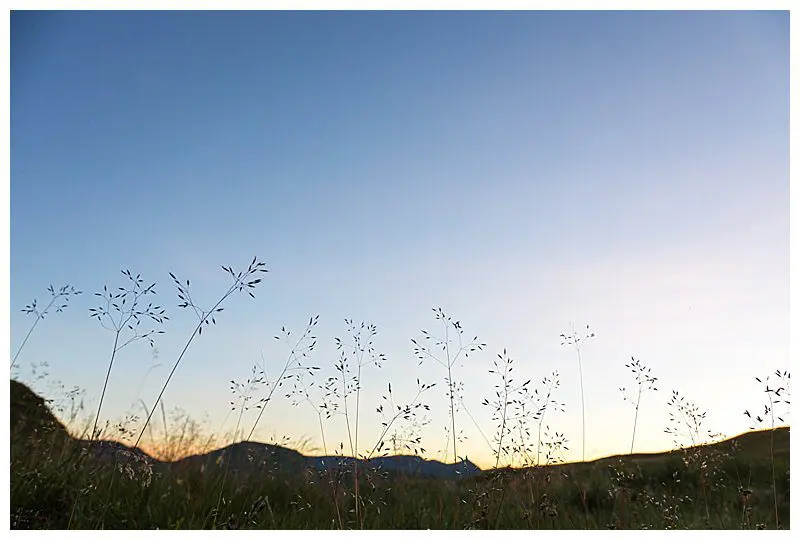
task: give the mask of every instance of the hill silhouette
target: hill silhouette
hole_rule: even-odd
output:
[[[293,474],[307,468],[321,470],[339,467],[351,467],[355,459],[347,456],[304,456],[295,450],[275,445],[244,440],[204,454],[188,456],[174,462],[160,462],[180,468],[200,466],[205,467],[218,466],[227,463],[231,470],[251,474],[260,468],[279,469]],[[45,400],[20,381],[11,380],[11,439],[54,436],[79,442],[91,447],[99,458],[108,458],[122,451],[133,451],[154,462],[159,461],[138,448],[134,449],[120,442],[110,440],[90,441],[75,439],[70,436],[66,428],[52,413]],[[480,473],[481,469],[468,460],[455,465],[408,455],[375,457],[369,460],[369,468],[420,476],[441,478],[468,477]],[[757,460],[769,453],[771,429],[747,432],[722,441],[697,447],[697,452],[706,453],[735,449],[743,456]],[[568,463],[549,465],[553,470],[615,465],[622,460],[629,464],[652,467],[676,455],[677,450],[664,452],[628,454],[605,457],[583,463]],[[789,460],[789,427],[779,427],[774,430],[774,455],[776,460]]]
[[[422,528],[455,526],[459,528],[628,528],[647,523],[648,528],[738,528],[789,527],[789,427],[752,432],[711,444],[658,453],[610,456],[592,461],[525,468],[506,468],[483,471],[468,461],[450,465],[416,456],[384,456],[361,462],[359,480],[375,509],[367,528]],[[351,499],[355,458],[344,456],[306,456],[288,447],[244,441],[172,462],[161,461],[117,441],[82,440],[71,436],[43,399],[22,383],[11,380],[12,528],[67,528],[74,517],[84,526],[95,527],[98,511],[112,501],[104,519],[109,528],[204,528],[212,525],[223,500],[239,501],[226,512],[225,528],[323,528],[350,523],[341,511]],[[104,486],[93,499],[86,499],[98,485]],[[301,500],[309,513],[297,514]]]
[[[44,436],[53,435],[63,437],[69,436],[66,428],[52,413],[45,400],[36,394],[24,384],[12,379],[10,390],[10,422],[12,439],[21,436]]]
[[[160,461],[138,448],[134,449],[120,442],[108,440],[94,441],[81,440],[71,437],[65,427],[52,413],[45,400],[20,381],[11,380],[11,422],[12,440],[46,437],[69,440],[89,449],[100,459],[109,460],[126,451],[131,451],[160,468],[167,467],[182,470],[195,467],[204,469],[225,466],[234,474],[254,474],[260,471],[288,474],[298,474],[306,470],[316,471],[352,468],[355,458],[344,456],[305,456],[295,450],[276,445],[250,441],[236,443],[202,454],[188,456],[174,462]],[[362,460],[362,466],[387,473],[432,478],[468,478],[484,472],[469,460],[454,464],[447,464],[434,460],[427,460],[418,456],[394,455]],[[694,448],[698,456],[736,450],[742,459],[758,461],[769,455],[770,436],[774,437],[773,444],[775,461],[789,461],[789,427],[781,427],[774,430],[752,431],[715,443]],[[683,454],[675,450],[666,452],[630,454],[611,456],[583,463],[569,463],[548,465],[552,471],[572,471],[625,464],[652,471],[672,466]]]
[[[96,457],[105,461],[111,461],[127,452],[132,452],[158,469],[171,469],[182,471],[189,469],[207,470],[224,466],[230,474],[247,475],[262,473],[293,475],[308,471],[320,471],[340,469],[345,472],[353,467],[355,458],[343,456],[306,456],[294,450],[277,445],[250,441],[239,442],[202,454],[188,456],[173,462],[160,461],[138,448],[133,448],[118,441],[108,440],[81,440],[70,436],[67,430],[51,412],[45,400],[19,381],[11,380],[11,409],[12,441],[20,441],[20,435],[25,435],[24,439],[42,438],[55,434],[57,438],[77,445],[90,451]],[[480,473],[481,469],[468,460],[455,464],[448,464],[415,456],[396,455],[376,457],[369,460],[360,460],[362,468],[388,473],[427,478],[454,478],[467,477]]]

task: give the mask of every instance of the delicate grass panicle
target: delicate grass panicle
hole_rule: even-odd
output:
[[[589,331],[589,325],[586,326],[585,334],[579,336],[573,325],[570,334],[561,334],[562,346],[570,346],[575,350],[578,363],[579,371],[581,406],[582,430],[582,461],[585,461],[585,406],[583,376],[581,356],[582,343],[587,340],[595,337],[594,333]]]
[[[499,467],[502,459],[508,459],[508,465],[513,465],[514,456],[528,456],[526,441],[530,439],[530,432],[526,422],[530,417],[526,405],[532,400],[529,392],[530,378],[520,385],[512,375],[513,367],[513,360],[504,348],[502,354],[498,354],[493,366],[489,373],[497,376],[500,380],[494,386],[494,395],[492,399],[484,398],[482,404],[490,408],[492,412],[492,420],[496,425],[493,452],[495,456],[495,468]],[[512,439],[514,435],[518,436],[517,440]]]
[[[105,377],[91,438],[98,438],[97,426],[100,416],[114,361],[118,352],[128,345],[140,340],[147,340],[151,347],[154,347],[153,336],[165,333],[155,327],[143,329],[141,323],[145,321],[158,326],[168,319],[163,308],[150,302],[143,306],[145,296],[156,294],[154,282],[146,287],[139,273],[135,276],[126,269],[121,272],[127,279],[127,286],[120,286],[114,291],[105,286],[102,291],[94,294],[102,300],[100,306],[89,309],[90,317],[97,319],[101,326],[115,335],[107,371]]]
[[[106,301],[105,305],[90,310],[91,316],[97,318],[103,327],[115,331],[115,341],[111,359],[105,381],[104,389],[108,382],[115,353],[122,347],[139,339],[148,339],[152,342],[151,335],[163,332],[150,330],[140,334],[138,328],[140,321],[145,317],[159,323],[166,319],[163,308],[149,304],[143,311],[139,306],[139,302],[144,295],[155,294],[155,283],[145,288],[139,275],[133,276],[130,271],[124,269],[123,273],[130,281],[130,289],[120,287],[117,293],[109,292],[106,286],[102,293],[96,294]],[[229,274],[234,281],[227,290],[210,309],[201,308],[190,295],[190,281],[181,282],[173,273],[169,273],[177,289],[178,307],[192,311],[196,316],[198,323],[181,351],[149,412],[136,440],[133,444],[133,449],[138,449],[141,440],[170,382],[194,338],[201,335],[203,328],[216,323],[215,315],[223,311],[222,303],[236,292],[246,292],[251,298],[255,298],[252,291],[262,280],[255,275],[267,272],[266,265],[255,257],[244,271],[234,272],[231,267],[222,267],[223,271]],[[98,523],[104,523],[114,483],[114,474],[109,479],[106,501],[102,508]],[[125,329],[133,333],[131,337],[119,344],[120,337]],[[124,456],[123,468],[130,462],[130,456]],[[119,316],[114,317],[115,311]]]
[[[536,412],[533,418],[536,421],[537,427],[536,466],[541,465],[541,454],[543,439],[542,429],[545,428],[545,434],[549,433],[549,427],[545,422],[545,418],[548,411],[552,409],[555,412],[565,412],[565,404],[556,400],[554,394],[560,385],[559,372],[554,370],[549,376],[543,378],[541,382],[542,392],[540,393],[538,387],[533,391],[537,400],[536,405]],[[561,450],[561,445],[558,445],[558,450]],[[562,443],[566,444],[565,438]],[[548,454],[548,464],[550,463]]]
[[[486,347],[486,343],[479,343],[476,335],[470,343],[464,344],[463,337],[464,331],[459,320],[454,320],[440,308],[433,309],[435,319],[442,322],[443,330],[443,336],[436,337],[425,330],[421,330],[423,337],[419,340],[415,339],[411,340],[414,347],[414,353],[421,365],[426,361],[433,361],[446,369],[447,373],[445,380],[447,387],[447,395],[449,402],[449,411],[450,425],[447,430],[452,439],[453,453],[453,462],[458,462],[457,441],[459,434],[456,430],[455,414],[458,395],[459,382],[455,377],[454,369],[460,359],[467,359],[470,353],[481,351]]]
[[[255,298],[253,291],[262,280],[255,275],[267,272],[266,264],[255,257],[245,270],[234,272],[231,267],[222,266],[222,270],[229,274],[234,281],[227,290],[210,309],[203,309],[196,304],[189,291],[190,283],[188,279],[183,283],[170,271],[170,275],[177,289],[177,294],[179,301],[178,307],[183,309],[190,310],[194,313],[198,321],[193,331],[175,362],[155,401],[136,441],[133,447],[137,447],[151,419],[156,407],[161,400],[164,393],[188,349],[195,337],[202,335],[203,328],[216,323],[215,315],[223,311],[222,304],[233,294],[237,292],[246,292],[251,298]]]
[[[631,357],[631,362],[624,365],[634,374],[636,385],[633,394],[629,394],[625,387],[619,388],[624,400],[632,404],[635,410],[630,452],[633,454],[637,426],[641,401],[643,394],[648,391],[658,391],[655,385],[657,378],[650,375],[650,368],[646,367],[641,361]]]
[[[381,402],[376,409],[381,418],[381,432],[371,451],[366,455],[366,459],[372,458],[375,454],[388,455],[388,439],[391,443],[391,448],[394,455],[402,453],[412,453],[417,456],[425,454],[425,448],[421,446],[422,441],[420,430],[431,421],[423,413],[430,410],[430,405],[421,401],[422,395],[434,387],[436,383],[426,384],[416,380],[417,390],[415,397],[408,403],[404,404],[398,404],[393,395],[391,383],[388,384],[388,392],[381,397]]]
[[[790,372],[777,370],[765,378],[754,377],[756,381],[763,387],[763,391],[766,397],[762,412],[751,414],[748,409],[744,413],[753,423],[750,429],[762,429],[766,426],[770,430],[769,449],[770,465],[772,480],[772,491],[774,507],[774,521],[776,529],[782,527],[779,515],[779,507],[775,460],[775,430],[777,426],[776,420],[782,425],[788,425],[788,415],[790,408]]]
[[[335,399],[332,403],[332,411],[342,414],[344,418],[351,456],[358,458],[360,454],[359,438],[362,373],[363,368],[369,365],[379,368],[386,360],[386,356],[376,351],[373,340],[377,334],[377,326],[363,322],[358,324],[349,319],[344,319],[350,339],[334,338],[339,357],[334,364],[336,375],[330,378],[328,387]],[[360,495],[359,460],[355,459],[352,463],[353,477],[353,492],[355,520],[359,527],[364,527],[361,511],[363,502]],[[349,404],[352,395],[356,396],[354,406]]]
[[[707,411],[702,411],[699,406],[682,395],[677,390],[673,390],[667,405],[668,409],[668,423],[664,430],[665,433],[672,435],[674,444],[679,448],[695,447],[719,436],[719,434],[713,432],[705,427],[705,422],[707,415]]]
[[[325,455],[329,453],[328,447],[325,435],[324,420],[329,420],[332,415],[332,408],[325,400],[325,396],[331,395],[332,391],[329,386],[321,386],[315,379],[315,374],[312,370],[311,372],[302,372],[294,379],[292,389],[288,396],[291,398],[292,405],[297,407],[303,404],[308,404],[314,411],[317,416],[319,430],[322,443],[322,448]],[[327,384],[331,384],[329,379]]]
[[[57,290],[50,284],[47,289],[51,296],[51,300],[44,308],[40,309],[37,304],[37,300],[35,299],[21,310],[24,313],[34,316],[34,321],[12,359],[10,366],[13,369],[21,352],[39,322],[48,314],[50,309],[55,307],[56,314],[62,312],[68,305],[70,297],[81,294],[81,291],[77,290],[72,286],[67,284],[61,287]]]
[[[712,431],[705,426],[708,411],[701,411],[698,405],[684,397],[674,389],[667,405],[669,412],[668,424],[664,432],[673,436],[673,441],[683,454],[683,464],[687,470],[696,474],[696,482],[700,489],[700,494],[704,511],[704,523],[707,527],[711,527],[711,507],[709,501],[709,490],[715,488],[714,481],[717,476],[715,467],[716,461],[729,457],[716,451],[704,452],[702,445],[715,441],[720,442],[724,437],[722,433]]]
[[[253,366],[253,377],[256,384],[263,386],[266,391],[266,396],[262,397],[256,406],[259,413],[249,432],[247,440],[251,439],[267,407],[272,400],[275,392],[291,381],[295,386],[293,390],[288,393],[285,397],[290,398],[304,375],[309,376],[321,368],[317,366],[308,366],[303,363],[314,350],[317,344],[317,338],[313,333],[319,320],[319,315],[310,318],[304,331],[295,339],[290,331],[282,327],[279,335],[274,336],[274,339],[284,342],[289,350],[287,357],[279,374],[275,379],[270,380],[267,373],[269,368],[262,352],[261,357],[261,363]]]

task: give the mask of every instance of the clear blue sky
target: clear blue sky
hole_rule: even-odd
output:
[[[643,451],[668,449],[666,401],[674,388],[708,411],[708,428],[734,435],[750,427],[741,411],[758,407],[763,394],[753,378],[789,366],[789,16],[780,12],[324,13],[13,13],[11,22],[11,348],[14,353],[34,320],[19,311],[34,298],[47,302],[46,285],[71,284],[84,291],[65,312],[44,318],[19,356],[19,378],[30,380],[30,365],[47,360],[50,379],[85,388],[91,409],[97,404],[114,337],[87,315],[96,290],[123,285],[122,267],[157,283],[158,299],[169,311],[156,369],[147,344],[133,344],[117,356],[103,417],[121,418],[139,397],[151,404],[192,328],[192,314],[179,309],[168,271],[191,281],[194,298],[212,304],[230,283],[220,266],[244,267],[257,254],[270,268],[253,299],[233,296],[213,327],[194,343],[165,395],[166,407],[181,406],[198,419],[207,413],[215,430],[227,419],[230,380],[244,380],[262,352],[273,375],[280,370],[285,350],[272,338],[282,325],[299,332],[310,316],[320,314],[318,349],[309,361],[333,376],[334,336],[345,337],[344,317],[378,324],[377,348],[389,358],[384,368],[365,370],[362,400],[363,440],[372,441],[379,427],[375,409],[389,381],[397,396],[411,397],[416,378],[439,384],[426,397],[433,411],[424,437],[430,458],[444,449],[447,412],[443,369],[429,362],[418,367],[409,338],[438,329],[430,308],[441,306],[489,347],[456,368],[465,386],[465,403],[488,435],[494,430],[482,397],[492,397],[491,360],[506,347],[521,378],[539,379],[557,368],[566,411],[551,422],[571,440],[569,458],[580,457],[580,400],[577,362],[558,336],[571,326],[590,324],[597,335],[582,351],[587,411],[586,457],[628,451],[633,415],[617,388],[633,383],[624,365],[633,355],[651,367],[661,390],[644,398],[636,447]],[[312,408],[292,406],[284,399],[270,405],[257,436],[310,436],[321,446]],[[470,459],[490,463],[489,450],[467,416],[459,412]],[[341,417],[327,425],[329,440],[345,440]]]

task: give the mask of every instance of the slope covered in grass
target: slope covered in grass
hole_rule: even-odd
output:
[[[715,444],[661,453],[609,457],[586,463],[573,463],[525,469],[500,469],[452,478],[423,478],[364,468],[359,475],[360,519],[355,519],[352,460],[345,467],[318,469],[307,465],[310,459],[291,449],[256,443],[242,443],[168,464],[136,451],[131,459],[124,444],[73,440],[50,412],[44,400],[19,383],[12,382],[11,522],[13,528],[278,528],[298,529],[359,528],[381,529],[548,528],[552,529],[613,528],[649,529],[714,528],[776,528],[776,517],[782,528],[789,528],[789,428],[751,432]]]

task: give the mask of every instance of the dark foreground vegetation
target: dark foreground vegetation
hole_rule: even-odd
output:
[[[789,528],[789,428],[755,431],[711,445],[687,448],[667,453],[611,457],[592,462],[487,471],[457,479],[423,478],[362,467],[359,473],[359,514],[356,520],[352,468],[316,470],[302,465],[303,456],[291,450],[263,445],[257,458],[222,452],[169,464],[118,443],[75,440],[50,412],[44,400],[17,381],[11,381],[11,527],[21,529],[104,529],[249,528],[312,529],[366,528],[373,529],[512,529],[516,528],[571,529],[655,529],[714,528],[741,529],[776,528],[776,508],[780,528]]]

